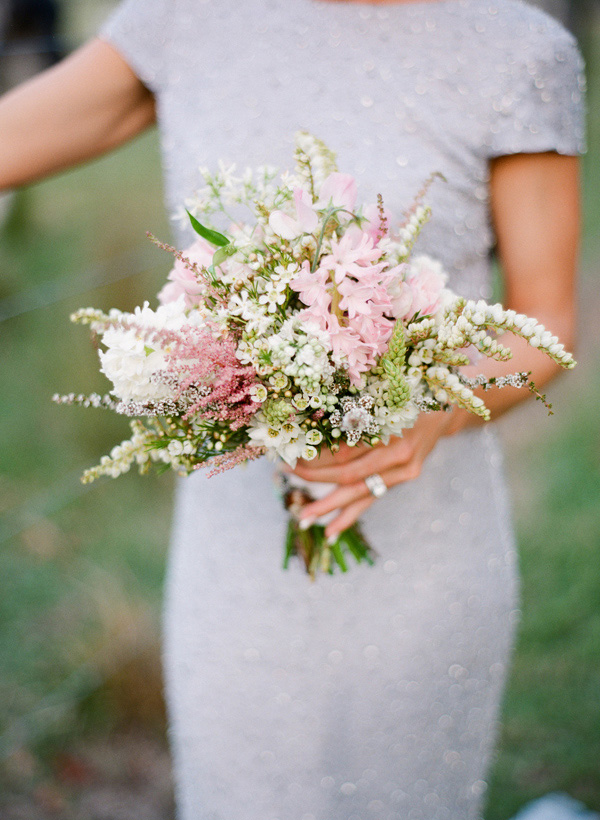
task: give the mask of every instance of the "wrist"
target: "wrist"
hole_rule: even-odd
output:
[[[456,405],[452,405],[452,408],[447,412],[448,418],[445,434],[447,436],[452,436],[462,431],[473,424],[474,418],[473,414],[461,408]]]

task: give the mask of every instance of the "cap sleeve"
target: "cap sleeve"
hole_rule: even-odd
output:
[[[491,157],[517,153],[532,153],[552,151],[567,155],[585,153],[585,84],[583,60],[573,36],[554,21],[535,31],[535,35],[524,42],[519,38],[517,43],[518,49],[504,66],[502,89],[492,99],[489,151]]]
[[[158,92],[165,86],[167,78],[167,58],[170,42],[170,35],[174,12],[175,0],[124,0],[107,20],[98,33],[99,37],[114,47],[123,57],[143,83],[153,92]]]

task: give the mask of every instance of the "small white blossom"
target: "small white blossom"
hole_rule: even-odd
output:
[[[268,392],[266,387],[261,384],[254,384],[250,389],[250,393],[253,401],[259,403],[264,402],[268,396]]]
[[[323,436],[321,432],[317,429],[310,429],[306,434],[306,439],[308,443],[312,445],[316,445],[320,444],[323,440]]]

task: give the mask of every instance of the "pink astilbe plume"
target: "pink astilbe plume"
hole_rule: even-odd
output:
[[[234,450],[216,455],[211,457],[209,461],[196,465],[194,469],[199,469],[207,465],[211,468],[207,478],[220,474],[240,464],[256,460],[265,454],[267,448],[261,447],[256,447],[245,445],[241,445]]]
[[[184,418],[189,418],[197,413],[208,419],[229,422],[232,431],[243,427],[260,408],[252,398],[249,390],[257,381],[254,367],[241,365],[235,354],[236,346],[233,340],[220,337],[215,338],[207,329],[186,328],[185,336],[179,335],[172,345],[167,358],[168,371],[176,375],[179,382],[179,396],[191,387],[200,388],[201,392],[189,407]]]

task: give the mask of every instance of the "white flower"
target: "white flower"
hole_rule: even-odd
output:
[[[107,351],[100,351],[101,370],[113,383],[113,392],[121,401],[154,401],[169,398],[172,394],[172,390],[158,380],[152,378],[153,374],[164,370],[166,366],[166,354],[161,348],[150,348],[134,329],[109,328],[103,335],[103,342],[107,347]]]
[[[317,445],[321,443],[323,439],[322,433],[317,429],[310,429],[306,434],[306,438],[307,442],[311,445]]]
[[[287,422],[276,428],[269,425],[263,413],[259,412],[251,419],[248,429],[248,434],[254,446],[263,446],[267,448],[267,456],[273,459],[278,456],[292,466],[295,466],[297,459],[301,457],[306,444],[306,438],[304,432],[300,426],[294,422]]]
[[[296,276],[297,276],[301,269],[299,263],[294,262],[287,265],[288,266],[279,265],[275,268],[275,272],[272,278],[288,285],[291,280]]]
[[[263,337],[272,326],[273,322],[273,315],[263,314],[256,312],[253,317],[246,320],[244,331],[246,335],[251,334],[255,334],[259,337]]]
[[[297,409],[302,412],[306,410],[309,405],[309,399],[301,394],[300,393],[295,395],[292,399],[292,404]]]
[[[381,424],[381,435],[384,436],[390,435],[401,436],[403,431],[412,427],[416,421],[419,414],[419,410],[416,404],[411,401],[400,410],[392,412],[386,409],[384,412],[376,413],[378,420]]]
[[[135,308],[134,314],[121,314],[122,320],[139,326],[130,328],[119,326],[109,327],[102,335],[102,342],[108,349],[99,352],[101,370],[113,383],[113,394],[123,401],[155,401],[172,397],[173,391],[153,375],[165,371],[167,351],[160,340],[152,335],[152,331],[181,330],[185,325],[201,326],[204,321],[199,311],[185,312],[185,298],[183,297],[152,310],[147,302]]]
[[[230,298],[228,302],[228,312],[233,315],[238,315],[245,320],[252,319],[256,312],[256,306],[255,301],[251,300],[247,291],[242,291],[239,293],[234,293]]]
[[[283,282],[271,281],[265,293],[260,296],[258,300],[260,304],[266,304],[269,313],[274,313],[276,310],[278,305],[283,305],[286,299],[286,284]]]
[[[176,458],[184,453],[184,442],[178,439],[169,442],[167,448],[170,456],[175,459]]]
[[[250,393],[252,401],[257,403],[261,403],[265,401],[268,395],[267,389],[264,385],[260,384],[256,384],[250,387]]]
[[[275,388],[275,389],[280,391],[286,389],[289,383],[289,380],[286,375],[280,372],[277,372],[270,377],[269,381]]]
[[[241,340],[236,350],[236,357],[242,364],[246,365],[253,364],[255,359],[254,350],[253,346],[247,340]]]

